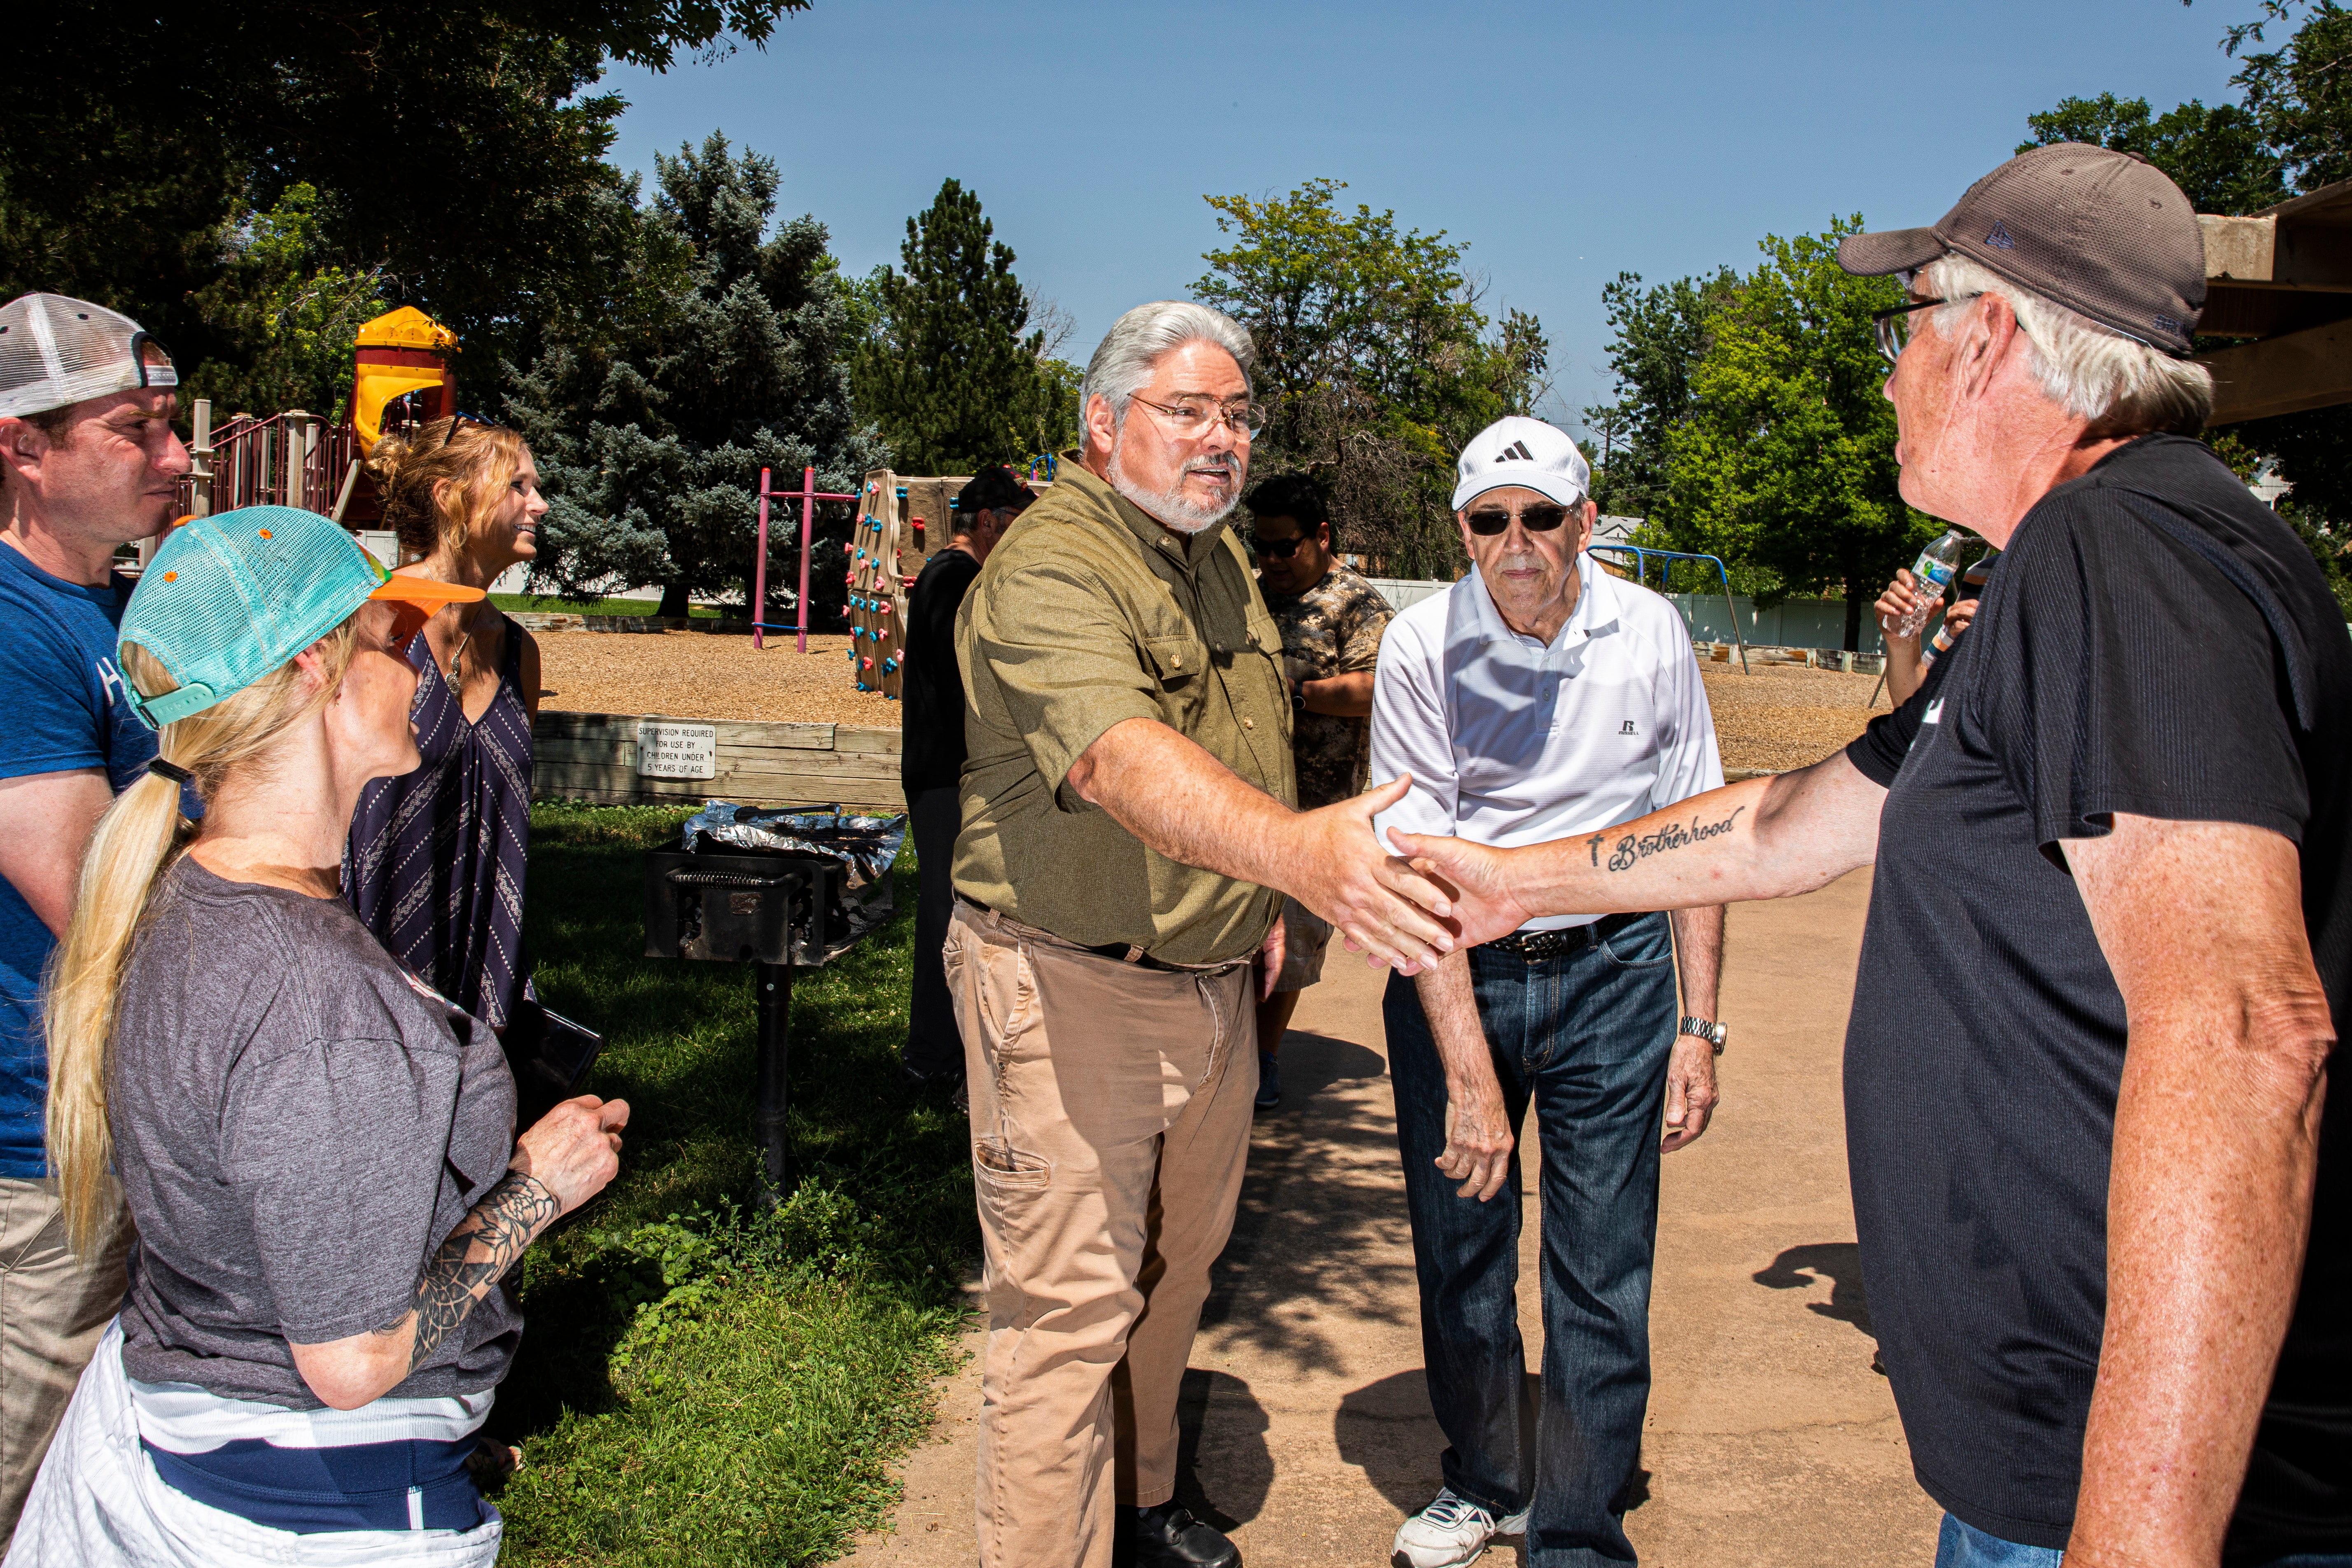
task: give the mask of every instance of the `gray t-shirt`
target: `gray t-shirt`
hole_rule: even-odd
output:
[[[288,1342],[316,1344],[387,1327],[410,1311],[425,1262],[505,1170],[514,1144],[515,1087],[496,1037],[400,969],[343,902],[220,879],[184,856],[160,887],[121,984],[109,1100],[118,1166],[139,1236],[123,1315],[125,1371],[141,1381],[192,1383],[222,1395],[312,1409],[321,1405],[294,1370]],[[520,1336],[521,1318],[504,1283],[391,1396],[406,1398],[479,1392],[503,1378]]]

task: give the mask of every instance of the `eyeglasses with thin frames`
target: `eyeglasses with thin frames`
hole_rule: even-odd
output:
[[[1891,368],[1895,365],[1908,340],[1911,316],[1919,310],[1980,296],[1972,293],[1956,297],[1913,300],[1872,312],[1872,319],[1879,349]]]
[[[1167,405],[1135,395],[1131,399],[1165,416],[1171,433],[1187,439],[1203,437],[1217,422],[1224,424],[1244,438],[1253,438],[1263,430],[1266,422],[1264,407],[1254,403],[1241,402],[1213,404],[1202,401]]]

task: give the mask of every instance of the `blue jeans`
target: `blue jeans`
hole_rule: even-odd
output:
[[[1517,1152],[1504,1189],[1486,1204],[1462,1196],[1433,1163],[1446,1145],[1444,1071],[1412,980],[1391,974],[1383,1011],[1418,1276],[1427,1383],[1436,1418],[1449,1444],[1441,1462],[1447,1487],[1501,1519],[1531,1507],[1526,1562],[1545,1568],[1634,1563],[1621,1515],[1636,1469],[1650,1382],[1648,1312],[1654,1241],[1664,1079],[1675,1027],[1676,990],[1667,916],[1653,913],[1578,950],[1533,963],[1513,952],[1475,948],[1468,956],[1479,1014],[1512,1127],[1519,1132],[1532,1100],[1541,1161],[1544,1340],[1540,1394],[1530,1402],[1516,1300],[1521,1211]]]
[[[2063,1554],[2058,1550],[2017,1544],[1983,1532],[1947,1513],[1941,1521],[1934,1568],[2059,1568]],[[2325,1554],[2298,1554],[2271,1561],[2263,1568],[2352,1568],[2352,1555]]]

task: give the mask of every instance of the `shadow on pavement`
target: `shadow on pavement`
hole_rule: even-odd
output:
[[[1334,1416],[1335,1443],[1342,1460],[1362,1470],[1368,1481],[1392,1505],[1408,1515],[1426,1506],[1444,1482],[1439,1461],[1445,1442],[1433,1415],[1423,1369],[1389,1375],[1344,1395]]]
[[[1251,1349],[1301,1376],[1340,1373],[1345,1363],[1336,1337],[1378,1322],[1417,1332],[1409,1227],[1396,1161],[1392,1107],[1382,1085],[1386,1065],[1377,1052],[1350,1041],[1292,1030],[1283,1043],[1285,1105],[1259,1117],[1231,1237],[1217,1264],[1201,1321],[1204,1329],[1222,1325]]]
[[[1873,1331],[1864,1292],[1857,1243],[1827,1243],[1807,1245],[1783,1249],[1768,1268],[1752,1275],[1754,1282],[1776,1289],[1804,1289],[1826,1279],[1832,1285],[1830,1301],[1807,1303],[1812,1313],[1853,1324],[1866,1335]]]
[[[1256,1518],[1274,1483],[1274,1461],[1265,1437],[1270,1421],[1245,1381],[1220,1373],[1190,1368],[1182,1377],[1178,1405],[1180,1441],[1176,1481],[1176,1500],[1219,1531],[1230,1531]]]

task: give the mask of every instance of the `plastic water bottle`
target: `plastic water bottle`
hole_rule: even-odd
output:
[[[1954,527],[1928,545],[1918,556],[1912,568],[1917,602],[1915,609],[1897,625],[1896,636],[1916,637],[1931,616],[1941,607],[1942,595],[1958,574],[1966,535]]]

